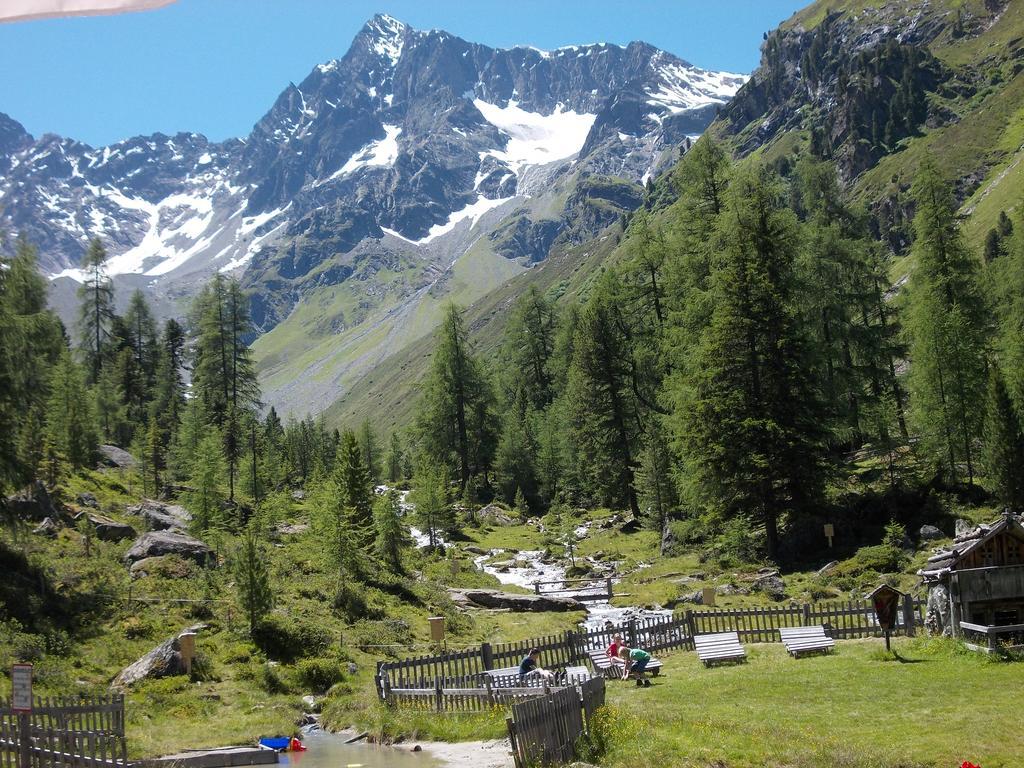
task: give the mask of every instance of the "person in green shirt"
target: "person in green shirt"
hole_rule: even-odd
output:
[[[627,680],[631,673],[635,674],[637,679],[637,687],[650,687],[650,681],[643,678],[643,673],[647,665],[650,661],[652,657],[650,653],[640,648],[629,648],[624,646],[619,649],[619,655],[624,660],[623,680]]]

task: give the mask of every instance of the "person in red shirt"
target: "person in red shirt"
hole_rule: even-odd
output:
[[[611,664],[621,664],[623,663],[619,656],[620,650],[623,646],[623,640],[621,635],[618,634],[614,635],[611,643],[607,649],[607,656]]]

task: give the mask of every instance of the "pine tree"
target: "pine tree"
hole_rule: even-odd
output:
[[[513,503],[517,494],[525,495],[528,503],[539,507],[539,482],[537,477],[536,464],[538,449],[532,426],[533,416],[526,409],[526,404],[521,401],[511,407],[504,420],[504,427],[496,450],[494,472],[498,494],[508,503]]]
[[[150,393],[155,381],[158,358],[158,349],[156,324],[149,306],[142,291],[137,289],[132,295],[124,318],[124,322],[128,332],[128,339],[138,370],[142,373],[147,402],[150,398]]]
[[[387,462],[387,481],[393,485],[399,483],[404,479],[403,464],[403,453],[399,436],[397,432],[393,432],[390,439],[390,445]]]
[[[396,573],[403,573],[402,551],[409,546],[409,538],[402,520],[402,510],[398,493],[392,490],[379,498],[374,508],[375,550],[377,556],[391,570]]]
[[[46,411],[48,435],[58,454],[74,468],[81,468],[91,464],[97,450],[97,441],[92,404],[88,396],[82,372],[66,350],[61,354],[51,376],[50,395]]]
[[[665,438],[656,419],[652,419],[646,434],[636,478],[640,505],[648,526],[659,532],[660,541],[660,554],[665,555],[664,548],[669,521],[676,515],[679,505],[678,495],[674,480],[671,458]]]
[[[369,421],[365,420],[361,425],[358,435],[358,442],[362,457],[371,483],[376,484],[381,480],[382,476],[380,446],[377,435]]]
[[[417,423],[420,443],[435,458],[455,468],[458,476],[460,493],[465,493],[472,476],[489,468],[496,440],[492,396],[479,362],[473,355],[459,309],[453,303],[446,310],[425,388],[422,408]]]
[[[984,400],[987,313],[977,283],[978,262],[964,247],[958,228],[952,193],[931,162],[924,163],[911,190],[916,203],[914,255],[915,259],[908,282],[904,326],[909,345],[910,371],[908,380],[911,397],[911,417],[921,437],[920,446],[927,456],[938,463],[944,463],[951,478],[959,477],[961,461],[965,466],[969,484],[974,480],[975,442],[981,433],[983,411],[976,406]]]
[[[619,313],[618,282],[610,271],[604,276],[579,317],[574,343],[574,352],[565,394],[570,430],[568,438],[577,460],[578,484],[596,495],[595,500],[603,504],[627,506],[639,517],[634,481],[635,440],[640,428],[637,405],[631,385],[629,364],[630,352]]]
[[[273,608],[274,596],[264,552],[256,531],[251,527],[244,532],[234,559],[234,578],[239,601],[248,619],[249,631],[251,637],[263,615]]]
[[[457,527],[454,514],[450,505],[447,473],[442,465],[432,464],[422,459],[413,481],[414,488],[409,497],[410,502],[415,508],[415,517],[419,525],[427,535],[430,549],[435,549],[441,545],[443,534],[454,531]]]
[[[225,519],[222,505],[225,499],[223,492],[223,484],[225,469],[221,451],[221,439],[216,429],[208,430],[206,435],[200,439],[196,449],[191,457],[189,480],[190,489],[185,496],[185,502],[192,515],[192,525],[199,534],[215,528],[224,528],[227,523]]]
[[[543,410],[554,400],[553,378],[549,363],[554,353],[556,325],[554,308],[535,287],[532,287],[518,300],[506,326],[501,355],[503,368],[502,387],[506,401],[511,402],[515,400],[518,392],[522,392],[532,409]]]
[[[90,244],[83,263],[86,278],[78,290],[78,296],[81,301],[79,327],[83,354],[89,371],[89,383],[98,382],[103,367],[111,332],[114,314],[113,286],[105,271],[107,254],[99,238],[94,238]]]
[[[322,543],[328,561],[337,574],[341,586],[357,578],[362,572],[362,561],[361,552],[365,545],[363,536],[354,530],[353,520],[354,510],[346,504],[346,493],[335,477],[327,477],[315,483],[310,494],[311,521],[318,540]]]
[[[1010,400],[1009,394],[998,366],[994,364],[990,367],[986,413],[984,429],[983,463],[999,502],[1018,513],[1024,511],[1024,437],[1019,420]]]
[[[771,179],[759,174],[733,180],[721,224],[721,256],[713,277],[713,314],[695,353],[687,380],[677,381],[672,393],[678,407],[673,418],[685,463],[686,488],[696,502],[727,518],[750,514],[765,525],[765,547],[770,558],[777,558],[781,516],[808,508],[819,495],[822,482],[822,461],[815,382],[810,379],[805,343],[793,300],[793,266],[798,250],[798,231],[793,215],[781,207],[781,192]]]
[[[351,510],[352,533],[360,544],[364,544],[372,540],[373,526],[373,487],[356,436],[353,432],[346,430],[342,435],[338,463],[335,470],[336,481],[345,501],[345,505]]]

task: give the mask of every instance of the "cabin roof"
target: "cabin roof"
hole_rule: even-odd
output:
[[[1024,527],[1019,517],[1008,512],[990,524],[980,524],[971,530],[956,537],[951,547],[938,550],[928,560],[926,566],[918,571],[918,575],[928,580],[936,580],[954,570],[961,560],[993,538],[1004,532],[1010,533],[1024,542]]]

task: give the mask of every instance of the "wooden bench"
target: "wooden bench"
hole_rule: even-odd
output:
[[[694,643],[700,661],[708,668],[713,664],[732,662],[744,662],[746,658],[746,653],[739,641],[738,632],[729,632],[706,634],[699,634],[694,636]]]
[[[824,626],[820,625],[811,626],[780,628],[779,630],[782,642],[790,655],[797,657],[811,653],[827,653],[835,648],[835,641],[826,635]]]
[[[572,666],[564,668],[565,675],[564,679],[566,684],[574,686],[579,685],[593,678],[593,676],[590,671],[586,666]]]
[[[596,675],[611,679],[621,678],[624,664],[622,660],[616,659],[614,662],[610,661],[605,650],[594,649],[587,652]],[[652,657],[644,670],[654,676],[659,675],[663,665],[661,661]]]

